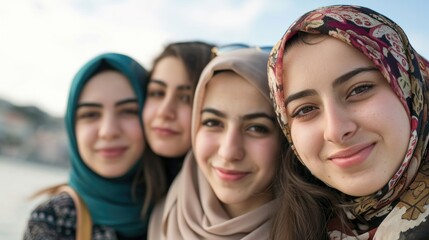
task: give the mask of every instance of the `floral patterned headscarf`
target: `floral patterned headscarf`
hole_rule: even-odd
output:
[[[351,198],[352,206],[347,211],[347,215],[350,219],[352,230],[357,234],[359,239],[378,239],[382,237],[388,239],[420,239],[416,236],[429,236],[429,174],[429,166],[427,157],[428,133],[428,105],[429,63],[413,49],[402,29],[390,19],[370,9],[358,6],[334,5],[310,11],[294,22],[284,35],[272,50],[268,64],[268,72],[270,91],[279,122],[295,153],[300,158],[294,147],[287,120],[287,113],[284,103],[283,75],[283,58],[288,41],[299,32],[304,32],[331,36],[342,41],[358,50],[371,60],[387,80],[409,114],[411,128],[410,141],[408,150],[401,166],[384,187],[374,194],[369,196]],[[346,238],[353,233],[341,233],[333,218],[329,227],[329,234],[332,239]]]

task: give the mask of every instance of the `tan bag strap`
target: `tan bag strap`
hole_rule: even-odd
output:
[[[70,195],[73,200],[75,204],[77,221],[76,226],[76,240],[90,240],[92,237],[92,222],[90,214],[88,208],[73,188],[67,185],[62,185],[64,186],[59,187],[57,193],[64,192]]]

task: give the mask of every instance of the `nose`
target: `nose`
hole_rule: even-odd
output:
[[[243,136],[239,130],[232,127],[228,129],[227,130],[221,140],[221,142],[219,148],[218,153],[224,160],[231,161],[235,161],[243,159],[245,155],[244,140]]]
[[[347,110],[346,106],[336,103],[332,103],[325,106],[324,123],[323,127],[324,131],[324,139],[329,142],[340,144],[344,143],[354,135],[358,128],[357,124],[354,120],[353,115],[350,111]]]
[[[176,116],[177,107],[175,102],[173,96],[169,95],[167,95],[163,98],[161,103],[157,111],[158,116],[168,119],[174,119]]]
[[[100,123],[99,132],[99,137],[108,140],[117,138],[120,134],[121,129],[119,121],[115,116],[114,113],[106,113],[108,114],[104,114]]]

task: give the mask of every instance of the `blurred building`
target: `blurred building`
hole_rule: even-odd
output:
[[[13,158],[31,161],[46,163],[54,165],[65,166],[69,166],[67,138],[65,131],[63,118],[56,118],[33,106],[17,106],[7,101],[0,99],[0,154],[9,158]]]

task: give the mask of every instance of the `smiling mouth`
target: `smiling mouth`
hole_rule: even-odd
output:
[[[109,148],[99,149],[97,152],[102,156],[107,158],[111,158],[118,157],[123,155],[127,149],[127,147],[118,147],[116,148]]]
[[[238,171],[232,170],[228,170],[220,168],[214,168],[215,171],[219,177],[221,179],[225,181],[236,181],[240,180],[245,177],[250,173],[248,172]]]
[[[351,167],[359,164],[365,161],[372,152],[375,146],[375,142],[371,144],[346,151],[341,152],[334,155],[328,158],[330,160],[336,165],[340,167],[345,168]]]
[[[169,136],[178,134],[178,132],[168,128],[160,128],[157,127],[153,128],[153,131],[157,134],[161,136]]]

